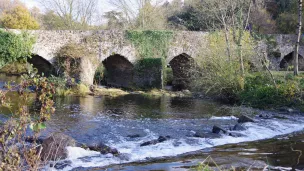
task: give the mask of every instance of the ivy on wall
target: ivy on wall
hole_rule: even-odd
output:
[[[136,87],[145,88],[143,89],[159,88],[163,88],[164,70],[163,68],[164,64],[164,59],[162,58],[145,58],[138,60],[134,66],[134,82]]]
[[[169,46],[170,41],[173,36],[173,32],[171,31],[159,31],[147,30],[143,31],[133,30],[128,30],[130,31],[126,31],[126,38],[131,41],[132,44],[135,45],[138,54],[140,58],[166,58]]]
[[[10,32],[5,31],[0,29],[0,68],[1,68],[7,64],[10,63],[14,62],[22,58],[26,59],[26,58],[31,56],[31,52],[33,45],[35,42],[35,38],[29,35],[28,33],[24,32],[20,34],[17,34]]]

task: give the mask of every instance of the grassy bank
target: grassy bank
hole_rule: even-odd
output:
[[[270,76],[264,73],[256,73],[248,74],[245,79],[244,89],[237,93],[236,95],[238,103],[258,108],[278,108],[283,106],[299,108],[299,109],[303,110],[303,101],[304,95],[303,97],[304,87],[304,74],[302,73],[298,76],[294,76],[292,72],[273,72],[273,79],[269,78]]]

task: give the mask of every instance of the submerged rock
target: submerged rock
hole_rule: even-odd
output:
[[[72,162],[70,161],[61,161],[63,162],[59,162],[55,164],[54,168],[58,170],[62,170],[67,167],[72,165]],[[52,164],[51,167],[53,167]]]
[[[228,135],[232,137],[240,137],[245,136],[243,134],[236,132],[229,132]]]
[[[272,119],[274,117],[270,114],[261,114],[258,116],[262,119]]]
[[[239,118],[238,123],[244,123],[251,122],[255,122],[254,119],[250,118],[249,116],[243,115]]]
[[[232,130],[235,131],[243,131],[247,129],[243,126],[241,125],[243,124],[239,124],[239,123],[235,125]]]
[[[49,137],[44,140],[43,139],[41,155],[41,159],[45,161],[56,161],[58,160],[67,158],[68,153],[66,147],[70,146],[75,147],[76,145],[76,141],[72,138],[71,137],[61,133],[54,133]]]
[[[212,133],[219,134],[221,131],[225,134],[228,132],[224,129],[220,127],[215,125],[214,127],[213,125]]]
[[[136,138],[143,137],[139,134],[131,134],[133,135],[129,135],[126,137],[131,138]]]
[[[109,154],[118,155],[119,153],[119,151],[117,149],[113,148],[110,147],[102,143],[98,144],[96,144],[87,146],[87,148],[93,151],[98,151],[102,154]]]
[[[157,139],[145,142],[140,145],[142,147],[143,146],[154,145],[168,140],[172,137],[168,136],[163,137],[165,136],[161,136]]]
[[[197,133],[196,131],[194,135],[193,133],[193,137],[200,138],[218,138],[221,136],[219,134],[209,133],[208,133],[201,131],[197,131]]]

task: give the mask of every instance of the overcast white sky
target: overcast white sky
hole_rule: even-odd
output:
[[[114,9],[114,7],[109,4],[109,0],[99,0],[99,7],[100,7],[99,11],[102,12],[106,12]],[[23,2],[27,5],[28,8],[31,8],[35,6],[39,8],[41,8],[41,6],[39,2],[41,2],[41,0],[20,0]],[[168,0],[169,2],[172,0]],[[162,1],[165,2],[165,0]],[[158,1],[160,0],[155,0]],[[43,12],[43,9],[42,10]]]
[[[103,12],[109,11],[114,9],[113,8],[108,2],[108,0],[99,0],[100,11]],[[27,5],[28,8],[33,8],[31,7],[38,6],[36,7],[41,8],[41,6],[39,2],[39,0],[20,0],[23,2]]]

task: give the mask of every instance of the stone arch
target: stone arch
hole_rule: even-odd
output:
[[[38,70],[38,74],[40,74],[44,73],[45,76],[51,76],[49,75],[53,74],[53,66],[49,61],[42,57],[36,54],[32,54],[30,58],[27,59],[27,62],[33,65],[33,67],[37,69]]]
[[[102,61],[102,63],[104,67],[104,79],[105,83],[107,86],[120,87],[128,88],[128,87],[132,86],[133,78],[133,70],[134,66],[127,58],[123,56],[118,54],[113,54],[115,55],[110,55],[109,57]]]
[[[285,55],[281,61],[280,62],[280,66],[279,64],[280,69],[285,70],[287,70],[289,66],[293,66],[293,62],[294,58],[292,57],[294,56],[294,52],[290,52],[289,54]],[[299,54],[299,70],[304,71],[304,60],[303,56]]]
[[[190,56],[185,53],[183,53],[181,54],[176,56],[172,58],[173,59],[169,62],[169,66],[172,68],[173,76],[173,80],[172,84],[173,86],[173,90],[181,90],[190,88],[190,84],[192,80],[195,67],[196,67],[194,59]]]

